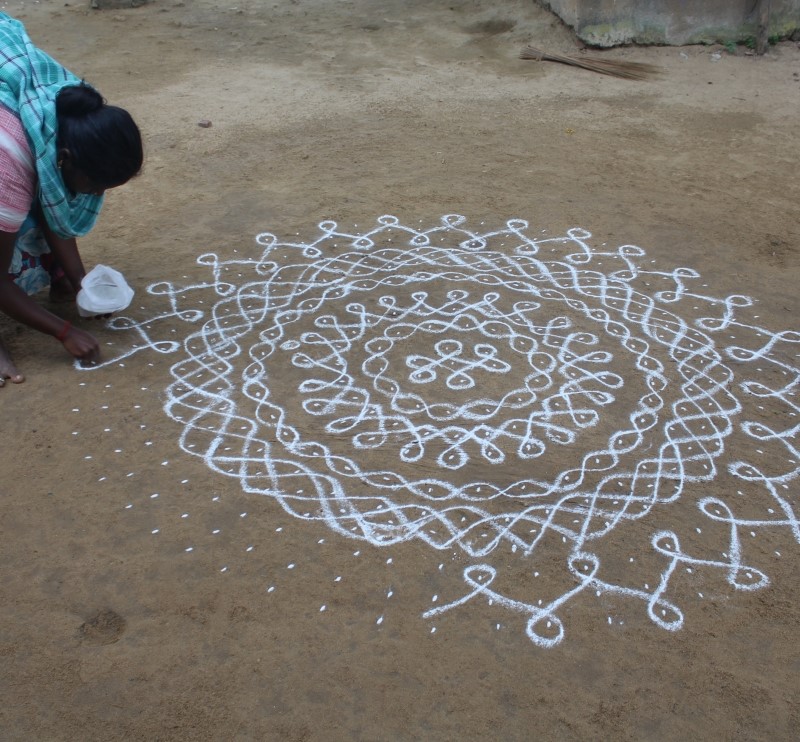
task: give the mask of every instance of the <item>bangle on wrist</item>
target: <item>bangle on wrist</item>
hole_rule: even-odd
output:
[[[72,323],[65,319],[63,326],[59,332],[55,337],[57,340],[63,343],[72,328]]]

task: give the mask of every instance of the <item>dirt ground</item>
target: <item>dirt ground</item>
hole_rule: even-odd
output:
[[[761,421],[784,436],[765,442],[759,471],[780,473],[748,484],[784,515],[741,515],[716,521],[700,518],[697,502],[707,495],[724,502],[741,484],[721,462],[715,478],[686,473],[679,504],[619,528],[599,553],[607,586],[558,605],[564,638],[547,649],[527,635],[523,595],[534,606],[533,568],[553,598],[570,590],[562,538],[541,544],[526,562],[511,536],[486,559],[498,569],[497,590],[518,603],[473,599],[431,618],[422,613],[467,595],[463,569],[483,561],[433,535],[382,546],[356,532],[349,537],[268,497],[244,493],[237,478],[214,470],[182,440],[179,413],[164,414],[175,393],[173,355],[149,350],[88,373],[73,368],[57,342],[3,319],[0,329],[27,381],[1,389],[3,420],[0,661],[0,738],[8,740],[105,740],[796,739],[800,726],[797,450],[789,432],[798,406],[773,398]],[[1,9],[25,22],[33,41],[134,114],[145,136],[147,166],[137,180],[109,194],[98,227],[81,242],[84,261],[116,266],[136,290],[133,317],[156,317],[169,302],[145,289],[152,284],[195,285],[209,279],[198,255],[246,253],[262,231],[307,245],[327,218],[356,234],[389,213],[403,224],[434,226],[444,214],[462,214],[478,232],[524,218],[533,232],[560,236],[577,225],[592,232],[592,244],[639,245],[662,270],[693,269],[706,298],[745,294],[757,301],[737,332],[762,338],[797,328],[800,55],[797,43],[780,42],[763,59],[711,47],[615,49],[603,56],[659,64],[664,72],[649,81],[622,80],[563,65],[518,59],[526,43],[560,54],[585,54],[556,17],[525,0],[373,0],[157,0],[137,9],[92,11],[84,0],[8,0]],[[707,561],[680,564],[664,596],[683,613],[679,630],[666,629],[647,613],[667,605],[630,589],[640,576],[650,596],[664,568],[648,544],[659,529],[682,534],[681,547]],[[525,463],[493,468],[473,461],[470,468],[436,471],[446,481],[514,481]],[[738,554],[770,579],[759,590],[733,589],[741,574],[708,566]],[[291,367],[272,389],[296,414]],[[728,462],[750,455],[738,426],[724,452]],[[109,359],[125,344],[112,328],[96,327]],[[188,324],[173,316],[162,322],[166,339],[181,340]],[[775,342],[786,369],[798,364],[788,334]],[[636,366],[612,366],[635,389]],[[753,380],[777,389],[768,369],[757,368]],[[569,448],[547,458],[555,477]],[[704,300],[718,318],[727,305]]]

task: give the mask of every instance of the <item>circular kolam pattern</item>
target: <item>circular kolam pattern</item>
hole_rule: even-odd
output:
[[[432,227],[411,228],[388,214],[367,231],[345,231],[325,220],[313,241],[284,241],[269,233],[258,234],[255,254],[223,259],[211,252],[197,258],[210,279],[194,285],[154,284],[147,291],[169,304],[162,313],[143,319],[115,318],[110,327],[133,334],[131,347],[106,365],[143,350],[176,355],[164,409],[181,426],[180,447],[219,474],[236,479],[244,492],[270,496],[295,518],[321,520],[341,535],[383,548],[412,539],[463,554],[466,592],[423,613],[429,619],[479,599],[523,615],[529,640],[547,648],[564,638],[563,606],[580,595],[595,595],[620,607],[631,600],[644,602],[651,621],[672,632],[683,626],[684,612],[667,594],[678,573],[717,572],[734,590],[755,590],[768,584],[767,573],[745,562],[744,544],[763,529],[782,529],[800,543],[797,502],[798,331],[771,331],[739,317],[755,303],[746,296],[712,297],[692,269],[656,270],[639,246],[593,246],[590,233],[577,227],[555,237],[514,218],[499,229],[470,229],[462,215],[446,215]],[[156,339],[152,330],[161,321],[178,319],[189,327],[183,341]]]

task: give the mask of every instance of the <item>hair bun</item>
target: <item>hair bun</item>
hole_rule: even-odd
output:
[[[91,114],[101,109],[104,104],[104,100],[100,93],[85,83],[77,85],[64,87],[57,95],[56,104],[58,115],[73,118],[80,118]]]

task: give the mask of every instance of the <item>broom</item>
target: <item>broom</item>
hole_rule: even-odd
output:
[[[531,46],[525,46],[520,55],[520,59],[531,59],[539,61],[552,61],[579,67],[604,74],[627,79],[642,80],[661,71],[660,67],[650,64],[626,61],[601,59],[596,57],[578,58],[545,53]]]

